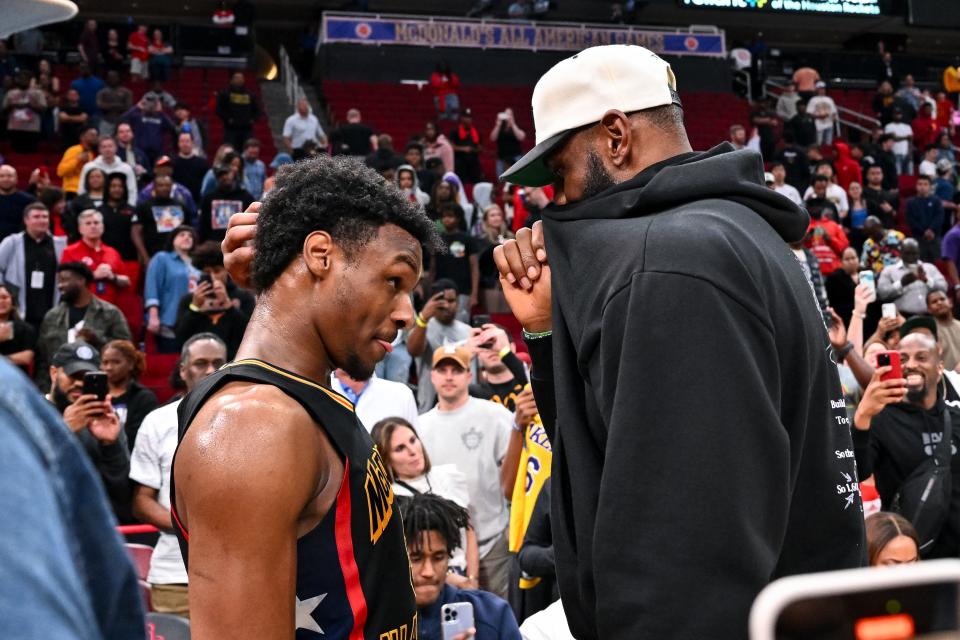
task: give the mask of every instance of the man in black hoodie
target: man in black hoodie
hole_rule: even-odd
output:
[[[579,640],[745,638],[750,605],[764,585],[781,576],[864,565],[863,518],[849,426],[836,364],[832,361],[824,323],[808,283],[786,243],[802,239],[809,217],[791,201],[764,186],[760,156],[723,144],[702,154],[690,151],[669,64],[639,46],[615,45],[590,48],[558,64],[540,79],[532,95],[538,145],[502,177],[521,185],[555,184],[555,204],[544,209],[542,221],[495,251],[507,299],[525,331],[533,360],[532,382],[553,449],[552,522],[559,584],[571,630]]]

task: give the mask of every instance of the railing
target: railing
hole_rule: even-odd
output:
[[[306,97],[305,93],[300,84],[299,77],[291,62],[291,61],[285,48],[282,44],[279,49],[279,65],[280,73],[289,105],[293,110],[299,100]]]
[[[748,71],[743,69],[738,70],[734,70],[732,74],[733,81],[735,88],[739,87],[744,93],[744,97],[752,104],[753,103],[752,80]]]
[[[872,116],[838,105],[837,110],[839,116],[837,126],[845,126],[849,129],[854,129],[866,134],[871,134],[876,128],[881,126],[881,122]],[[786,83],[780,82],[774,79],[767,79],[763,85],[763,97],[771,96],[778,97],[784,90]]]

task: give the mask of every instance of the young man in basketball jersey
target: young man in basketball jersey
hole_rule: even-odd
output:
[[[439,243],[431,222],[374,172],[347,158],[320,158],[283,167],[259,214],[251,280],[260,297],[235,361],[201,382],[180,406],[180,442],[172,473],[173,516],[189,574],[192,637],[199,640],[225,637],[370,640],[417,637],[416,607],[401,524],[383,462],[348,400],[328,389],[331,371],[338,366],[356,379],[368,379],[399,331],[414,323],[410,295],[421,274],[421,245],[434,250]]]

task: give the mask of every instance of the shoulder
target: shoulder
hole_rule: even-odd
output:
[[[138,442],[141,437],[147,437],[158,438],[162,436],[164,432],[171,429],[177,430],[177,410],[181,403],[179,399],[155,409],[147,414],[142,421],[141,426],[138,432]]]

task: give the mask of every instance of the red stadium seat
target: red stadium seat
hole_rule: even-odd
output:
[[[138,579],[145,580],[149,571],[150,562],[154,549],[147,545],[132,543],[126,543],[125,545],[137,571]]]

